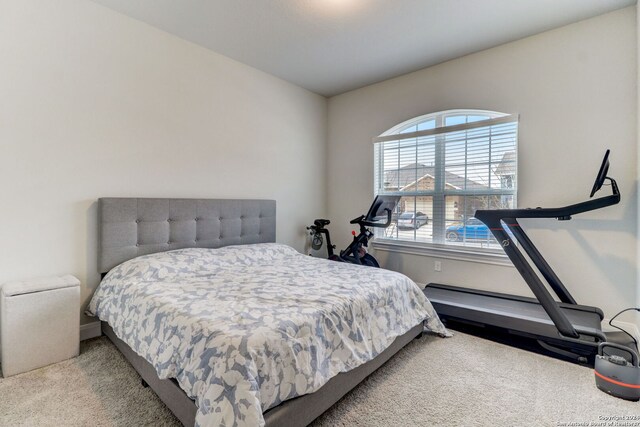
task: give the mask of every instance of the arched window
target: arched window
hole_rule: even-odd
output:
[[[438,246],[450,245],[482,249],[500,249],[486,225],[473,218],[476,209],[516,208],[517,182],[517,139],[518,117],[504,113],[481,110],[450,110],[417,117],[398,124],[374,139],[374,194],[394,194],[402,196],[390,227],[378,232],[378,238],[415,242]]]

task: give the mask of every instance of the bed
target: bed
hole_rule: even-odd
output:
[[[101,319],[103,330],[149,385],[184,425],[237,425],[304,426],[311,422],[425,329],[441,334],[447,333],[427,299],[411,279],[394,272],[306,257],[285,245],[275,243],[275,200],[232,200],[105,198],[99,200],[99,269],[106,274],[90,302],[88,313]]]

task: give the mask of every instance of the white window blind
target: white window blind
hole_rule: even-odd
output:
[[[402,195],[391,224],[387,229],[377,231],[377,238],[424,243],[431,245],[451,245],[481,249],[500,249],[488,228],[473,217],[476,209],[516,208],[517,184],[517,141],[518,117],[501,113],[473,110],[454,110],[424,116],[402,123],[374,140],[374,194],[393,194]]]

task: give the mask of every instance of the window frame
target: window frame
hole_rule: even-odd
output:
[[[447,216],[446,211],[436,214],[435,209],[430,217],[430,221],[434,221],[433,242],[386,238],[382,235],[377,235],[372,242],[373,247],[378,250],[469,261],[508,266],[512,265],[503,250],[499,248],[476,247],[451,244],[447,244],[445,239]],[[463,109],[455,109],[421,115],[405,121],[394,126],[377,137],[373,142],[396,141],[392,136],[425,132],[416,130],[420,124],[433,120],[435,124],[433,131],[435,138],[435,150],[445,150],[444,135],[457,131],[456,127],[463,127],[471,123],[480,123],[470,129],[484,127],[481,123],[489,120],[502,119],[506,122],[511,121],[519,124],[519,116],[515,114],[510,114],[487,110]],[[514,208],[517,207],[518,171],[517,159],[518,141],[518,128],[516,125],[515,136],[516,134],[515,147],[516,154],[515,175],[516,187],[510,191],[503,189],[479,193],[472,190],[446,189],[420,190],[403,192],[399,191],[393,192],[386,191],[380,194],[397,194],[407,196],[442,197],[445,201],[447,196],[474,196],[513,195]],[[383,158],[375,151],[379,148],[374,145],[374,195],[379,194],[380,179],[384,176],[377,176],[382,166]],[[475,121],[445,126],[447,118],[461,116],[487,116],[486,120]],[[437,231],[441,234],[436,238],[435,219],[437,215],[442,216],[439,220],[443,229]],[[440,155],[443,164],[433,167],[445,168],[443,151]],[[415,132],[404,132],[412,127],[417,127]],[[412,139],[407,135],[400,139]]]

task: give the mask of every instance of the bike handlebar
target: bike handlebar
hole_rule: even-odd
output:
[[[392,212],[390,209],[386,208],[383,210],[387,212],[387,217],[386,222],[382,223],[375,221],[366,221],[364,220],[364,216],[360,217],[362,218],[362,225],[367,226],[379,228],[386,228],[391,224],[392,218]]]

